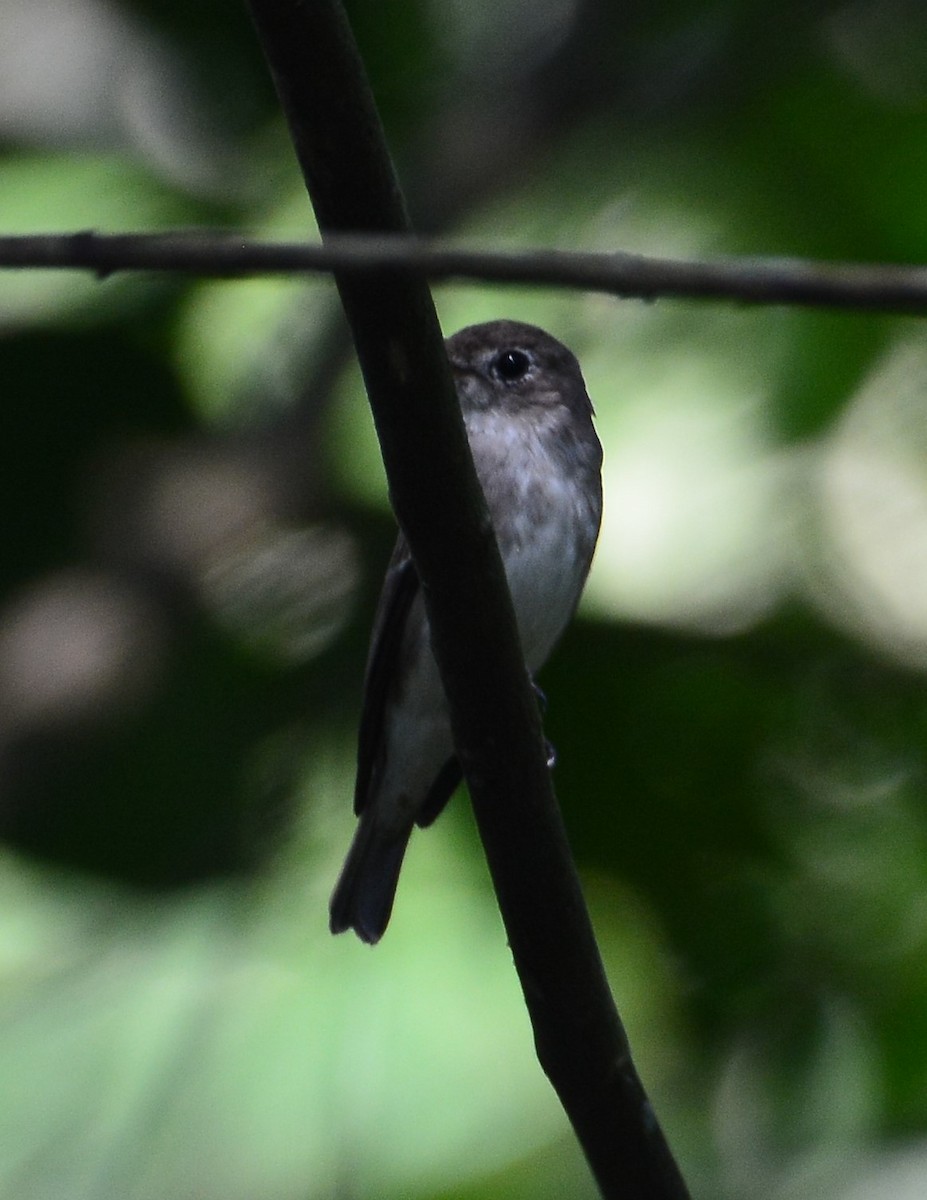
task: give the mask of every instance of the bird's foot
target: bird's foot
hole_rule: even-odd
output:
[[[546,695],[533,679],[534,678],[529,676],[532,688],[538,701],[539,707],[542,715],[546,715],[547,708],[548,704]],[[552,744],[545,737],[544,741],[546,757],[546,764],[549,770],[555,766],[557,756],[556,751]]]

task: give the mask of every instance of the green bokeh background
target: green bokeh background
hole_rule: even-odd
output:
[[[327,898],[352,830],[353,741],[369,621],[393,534],[376,443],[332,286],[326,281],[211,282],[159,276],[103,280],[48,271],[0,278],[0,525],[0,1195],[18,1200],[269,1200],[593,1196],[589,1175],[539,1066],[464,794],[411,849],[390,931],[376,951],[327,933]],[[548,291],[446,286],[435,295],[445,328],[502,315],[541,323],[573,346],[583,364],[605,447],[606,522],[583,610],[543,676],[558,789],[612,980],[646,1082],[696,1196],[919,1199],[927,1190],[927,334],[918,320],[662,301],[653,305]],[[604,0],[365,3],[349,6],[418,227],[487,246],[620,249],[670,255],[768,254],[900,262],[927,258],[927,12],[919,2],[611,4]],[[9,0],[0,11],[0,226],[6,232],[224,227],[267,236],[312,237],[313,224],[245,9],[214,2]]]

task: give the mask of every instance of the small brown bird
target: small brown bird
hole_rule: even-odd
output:
[[[576,357],[563,345],[538,327],[502,320],[462,329],[446,343],[472,453],[504,563],[527,667],[532,674],[540,668],[576,609],[590,566],[601,520],[601,447],[593,426],[593,410]],[[385,580],[373,628],[360,725],[355,807],[361,820],[330,904],[332,933],[352,928],[364,942],[377,943],[388,924],[404,854],[414,825],[427,826],[439,815],[461,779],[440,677],[433,657],[419,581],[404,538],[400,533]]]

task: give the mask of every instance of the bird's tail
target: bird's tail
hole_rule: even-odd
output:
[[[386,831],[374,824],[373,813],[368,810],[362,816],[330,903],[330,930],[335,935],[352,927],[364,943],[373,944],[379,941],[389,921],[403,859],[412,828],[400,832]]]

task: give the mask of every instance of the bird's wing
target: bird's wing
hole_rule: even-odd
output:
[[[381,765],[384,751],[385,712],[390,692],[398,676],[398,661],[410,609],[419,589],[419,580],[405,539],[400,533],[387,570],[374,621],[366,671],[358,740],[358,758],[354,808],[357,815],[363,810]]]
[[[436,820],[461,782],[463,777],[459,761],[455,754],[446,762],[436,777],[416,818],[416,824],[425,828]]]

